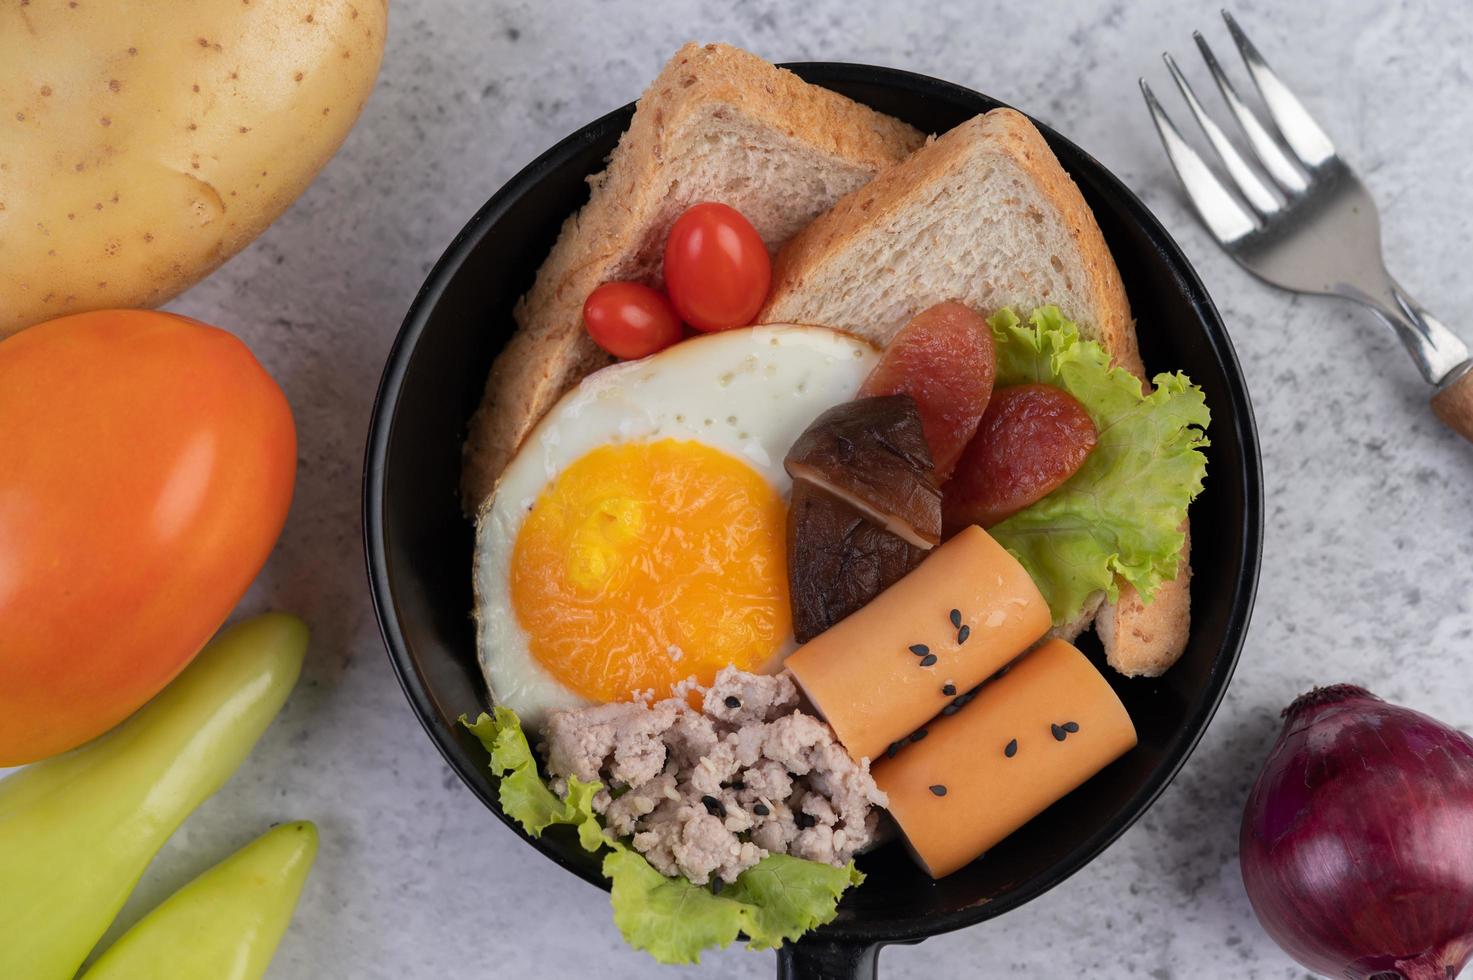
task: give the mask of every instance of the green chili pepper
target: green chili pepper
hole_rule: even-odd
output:
[[[125,901],[146,866],[175,828],[234,773],[281,707],[299,675],[307,643],[307,626],[294,617],[275,613],[247,620],[221,633],[174,682],[135,715],[105,735],[73,751],[26,768],[0,782],[0,977],[33,980],[70,980]]]
[[[299,821],[273,829],[190,882],[124,933],[83,976],[81,980],[258,980],[263,976],[288,924],[316,854],[318,839],[314,824]]]

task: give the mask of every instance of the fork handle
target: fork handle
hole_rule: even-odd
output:
[[[1378,273],[1355,281],[1336,283],[1330,291],[1366,305],[1396,333],[1426,380],[1441,387],[1449,387],[1444,382],[1456,379],[1457,373],[1469,360],[1469,349],[1453,331],[1411,297],[1383,268]]]
[[[1469,356],[1469,349],[1455,333],[1418,303],[1383,269],[1372,285],[1364,288],[1360,284],[1346,282],[1336,284],[1332,291],[1367,306],[1396,333],[1426,379],[1437,386],[1431,400],[1432,411],[1442,422],[1473,444],[1473,360]]]
[[[1445,424],[1473,444],[1473,371],[1466,363],[1462,370],[1440,385],[1431,400],[1431,406],[1435,415]]]

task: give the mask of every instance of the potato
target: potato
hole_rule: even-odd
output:
[[[20,0],[0,6],[0,338],[45,319],[91,309],[159,305],[189,287],[249,243],[297,197],[340,145],[367,99],[382,57],[388,0]]]

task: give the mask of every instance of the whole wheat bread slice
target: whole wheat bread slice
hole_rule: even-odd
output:
[[[758,321],[820,324],[847,330],[883,345],[918,312],[940,301],[957,300],[987,315],[1006,305],[1022,311],[1052,303],[1109,352],[1115,364],[1146,380],[1123,283],[1092,212],[1036,128],[1019,112],[1000,108],[961,124],[840,201],[790,241],[776,256],[773,287]],[[1176,579],[1147,605],[1123,582],[1121,601],[1103,605],[1096,620],[1110,663],[1125,674],[1158,674],[1184,651],[1189,623],[1189,568],[1184,554]],[[1063,633],[1077,633],[1089,624],[1085,618],[1065,626]]]
[[[514,314],[520,328],[493,365],[480,408],[472,419],[463,455],[462,500],[468,514],[477,511],[527,432],[568,388],[610,360],[589,340],[581,324],[581,305],[595,286],[610,280],[635,280],[659,286],[663,244],[670,225],[688,205],[717,200],[743,212],[773,251],[839,199],[920,146],[924,136],[911,127],[780,69],[747,52],[727,46],[689,44],[678,51],[640,99],[632,121],[602,173],[590,178],[591,200],[564,224],[561,235]]]

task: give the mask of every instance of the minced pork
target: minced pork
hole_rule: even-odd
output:
[[[606,704],[552,714],[546,726],[544,748],[556,792],[565,792],[568,777],[604,783],[593,804],[611,834],[628,839],[660,872],[704,885],[714,876],[728,883],[769,853],[782,853],[841,866],[875,839],[885,798],[870,776],[867,760],[853,761],[824,721],[800,711],[797,690],[789,674],[753,675],[727,666],[703,694],[703,708],[697,712],[682,695],[651,704],[638,701]]]

